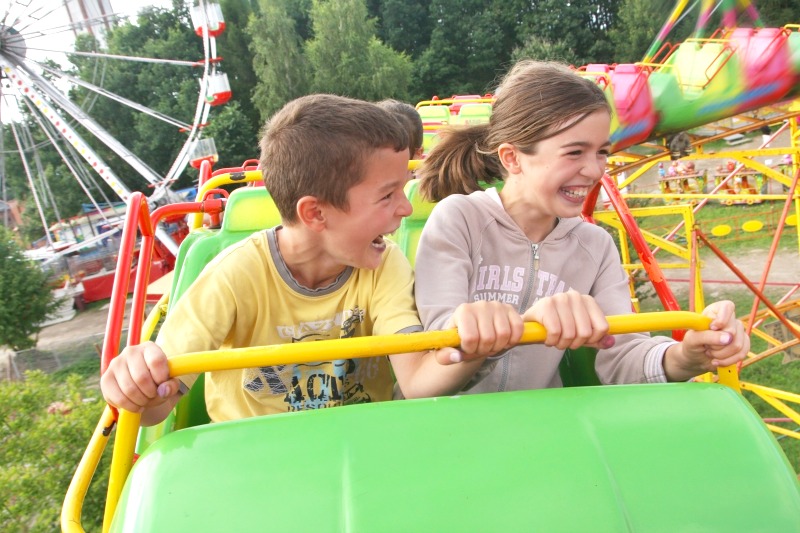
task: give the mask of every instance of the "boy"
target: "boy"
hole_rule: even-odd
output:
[[[424,129],[421,117],[415,108],[409,104],[392,99],[386,99],[377,103],[378,106],[390,111],[405,125],[409,136],[409,151],[411,159],[422,159],[423,153],[423,141]]]
[[[111,405],[142,413],[142,424],[149,425],[162,421],[179,400],[181,383],[190,388],[197,376],[168,379],[167,357],[188,352],[358,336],[422,331],[412,295],[413,273],[401,251],[385,239],[412,210],[403,190],[407,178],[409,136],[392,113],[373,104],[331,95],[310,95],[290,102],[267,123],[261,142],[261,165],[265,183],[281,215],[283,225],[258,233],[224,251],[203,272],[170,312],[156,341],[126,348],[110,365],[100,381],[104,396]],[[205,394],[210,419],[218,421],[275,413],[392,399],[392,378],[387,357],[216,372],[207,374]],[[422,367],[432,363],[431,354],[409,354],[390,357],[401,387],[422,375],[421,386],[427,383]]]

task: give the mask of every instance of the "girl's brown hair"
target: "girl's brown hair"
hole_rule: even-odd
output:
[[[451,194],[468,194],[482,188],[480,183],[492,183],[505,178],[505,172],[496,153],[501,143],[510,143],[526,154],[534,154],[537,143],[558,134],[565,128],[599,110],[612,111],[602,90],[591,80],[581,76],[561,63],[524,60],[515,64],[498,86],[490,122],[486,124],[449,127],[439,133],[437,142],[418,172],[421,181],[419,190],[426,200],[438,201]]]

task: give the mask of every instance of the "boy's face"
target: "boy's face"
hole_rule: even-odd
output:
[[[375,269],[380,265],[381,257],[386,248],[385,236],[395,231],[399,226],[402,218],[410,215],[412,211],[411,205],[404,193],[404,187],[409,178],[408,167],[409,155],[408,150],[395,151],[389,147],[377,150],[364,161],[365,178],[348,191],[348,211],[330,208],[326,212],[327,226],[327,253],[331,254],[339,263],[359,268]]]

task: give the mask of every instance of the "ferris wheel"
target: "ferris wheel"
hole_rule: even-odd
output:
[[[33,119],[25,124],[9,121],[16,147],[3,147],[0,136],[0,178],[5,178],[4,159],[14,153],[19,154],[30,184],[33,199],[39,208],[48,192],[34,186],[36,144],[27,129],[31,123],[40,127],[69,170],[96,206],[88,181],[99,178],[108,185],[121,200],[126,201],[133,191],[119,177],[119,170],[108,164],[86,139],[93,138],[105,145],[144,180],[144,186],[152,190],[148,200],[154,207],[181,200],[169,187],[190,164],[213,156],[213,141],[202,139],[201,128],[207,121],[212,107],[227,102],[231,95],[227,76],[220,70],[215,38],[225,30],[225,24],[219,4],[200,0],[194,0],[191,15],[194,31],[202,41],[203,58],[184,59],[111,54],[103,50],[106,32],[121,21],[121,17],[114,13],[109,0],[7,0],[4,7],[0,2],[0,73],[2,77],[2,99],[7,108],[17,107],[28,110]],[[146,102],[136,102],[103,88],[101,79],[86,80],[55,68],[52,63],[37,58],[44,53],[59,54],[65,52],[56,48],[57,36],[70,32],[90,32],[102,48],[92,52],[68,52],[77,56],[95,58],[99,61],[159,63],[191,68],[198,72],[199,89],[191,122],[176,119],[149,107]],[[171,125],[183,140],[182,146],[166,172],[158,173],[92,117],[90,110],[68,90],[77,86],[95,98],[102,97]],[[157,237],[173,255],[177,254],[177,243],[164,228],[157,228]],[[1,194],[5,203],[6,186],[3,181]]]

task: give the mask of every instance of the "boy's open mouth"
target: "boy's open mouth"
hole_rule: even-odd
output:
[[[385,246],[385,244],[384,235],[380,235],[372,241],[372,245],[376,247],[381,247]]]

